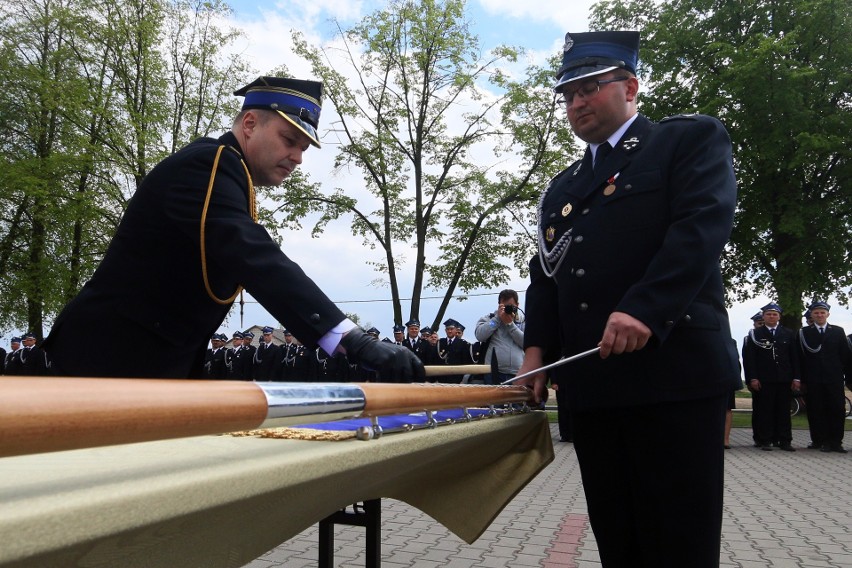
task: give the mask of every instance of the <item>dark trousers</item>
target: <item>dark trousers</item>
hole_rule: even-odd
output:
[[[845,414],[845,395],[843,383],[838,381],[836,384],[808,383],[805,397],[809,427],[811,435],[811,441],[816,445],[823,445],[834,446],[841,445],[844,436]]]
[[[719,566],[724,480],[724,419],[728,394],[708,399],[667,403],[631,408],[573,412],[574,443],[581,471],[591,524],[604,568],[678,567],[702,568]]]
[[[791,386],[790,382],[778,383],[761,382],[761,390],[753,394],[753,407],[752,420],[754,441],[759,445],[764,445],[773,443],[788,444],[792,441],[792,434],[790,408],[792,397]]]

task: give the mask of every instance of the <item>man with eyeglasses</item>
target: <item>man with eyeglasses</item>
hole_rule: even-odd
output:
[[[525,360],[518,374],[530,372],[557,358],[600,347],[600,353],[554,369],[553,379],[569,400],[575,448],[581,470],[590,519],[603,567],[686,566],[693,568],[719,566],[724,471],[723,433],[726,404],[731,391],[741,386],[737,354],[726,311],[719,259],[731,232],[736,196],[730,139],[720,121],[703,115],[676,116],[654,123],[637,112],[639,33],[627,31],[567,34],[555,87],[574,133],[588,145],[583,156],[549,182],[538,207],[538,253],[530,262],[531,282],[526,295]],[[546,381],[544,371],[520,382],[531,385],[542,398]]]

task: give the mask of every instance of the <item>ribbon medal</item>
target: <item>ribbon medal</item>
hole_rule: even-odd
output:
[[[602,193],[606,196],[610,196],[615,192],[616,188],[615,181],[619,176],[621,172],[619,172],[607,179],[607,185]]]

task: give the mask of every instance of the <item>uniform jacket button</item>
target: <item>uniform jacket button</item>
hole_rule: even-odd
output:
[[[672,327],[674,324],[675,323],[671,320],[669,320],[665,322],[665,326],[668,327]]]
[[[586,311],[588,308],[588,304],[584,302],[583,302],[579,304],[579,310],[582,311]]]
[[[310,318],[311,322],[315,323],[319,323],[321,319],[319,314],[315,313],[310,316]]]
[[[590,209],[589,208],[585,208],[581,211],[581,215],[587,215],[590,211]]]
[[[581,268],[582,269],[578,269],[575,271],[575,275],[579,278],[579,277],[583,277],[585,274],[585,270]]]
[[[684,316],[683,320],[688,323],[689,322],[691,322],[691,316],[687,314],[687,315]]]
[[[582,235],[579,235],[575,237],[574,240],[575,243],[579,243],[583,242],[584,238]]]

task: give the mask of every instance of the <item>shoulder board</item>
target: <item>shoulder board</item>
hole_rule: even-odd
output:
[[[697,114],[682,114],[670,116],[663,119],[658,122],[662,123],[675,120],[697,120],[700,115],[696,113]]]

